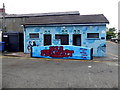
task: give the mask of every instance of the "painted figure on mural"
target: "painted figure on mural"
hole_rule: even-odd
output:
[[[36,46],[37,46],[35,41],[33,40],[34,41],[29,41],[27,48],[27,49],[30,53],[31,50],[31,47]]]
[[[103,43],[102,44],[101,43],[97,49],[97,53],[101,55],[104,55],[106,51],[106,45],[107,44]]]
[[[33,41],[33,46],[37,46],[35,41]]]
[[[29,51],[30,51],[32,46],[32,42],[30,40],[27,47],[28,52]]]

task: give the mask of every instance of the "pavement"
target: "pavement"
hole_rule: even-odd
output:
[[[16,57],[30,57],[30,54],[26,54],[23,52],[6,52],[2,53],[3,56],[7,56]]]
[[[3,58],[6,57],[14,57],[28,59],[38,59],[51,60],[62,60],[67,61],[65,60],[74,61],[96,61],[94,62],[101,61],[99,62],[105,61],[109,61],[114,62],[118,61],[118,57],[108,56],[108,55],[105,57],[93,57],[93,60],[86,60],[72,59],[57,59],[43,58],[34,58],[29,55],[31,54],[25,54],[22,52],[18,52],[16,53],[11,53],[5,54],[1,57]]]
[[[113,45],[120,45],[111,41],[107,41],[107,44],[109,44],[109,45],[107,45],[107,54],[106,57],[93,57],[93,61],[118,61],[118,51],[116,51],[119,48],[116,48],[117,46],[113,46]],[[30,56],[30,54],[26,54],[24,52],[4,52],[2,53],[2,56],[9,56],[9,57],[22,57],[22,58],[33,58]],[[49,59],[49,60],[63,60],[63,59]],[[113,50],[110,49],[114,49],[114,53]],[[72,60],[76,60],[76,59],[72,59]],[[36,59],[38,59],[37,57]],[[35,58],[34,59],[35,59]],[[71,60],[71,59],[70,59]],[[88,60],[87,60],[88,61]]]

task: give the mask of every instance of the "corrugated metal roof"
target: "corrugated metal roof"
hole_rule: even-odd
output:
[[[49,16],[35,17],[31,18],[33,17],[27,18],[25,19],[25,23],[23,24],[30,25],[39,25],[54,24],[85,24],[100,23],[109,23],[109,22],[106,17],[102,14],[98,14],[94,15],[65,15],[53,16]]]
[[[29,17],[34,17],[47,16],[53,16],[66,15],[80,15],[79,11],[70,11],[66,12],[57,12],[43,13],[37,13],[33,14],[35,13],[29,14],[9,14],[4,17],[8,18],[16,18]]]
[[[9,14],[5,15],[5,18],[22,18],[26,17],[25,18],[24,20],[26,21],[22,24],[27,24],[25,25],[29,24],[30,26],[30,24],[35,25],[35,24],[37,25],[46,24],[44,25],[49,24],[85,24],[100,23],[109,23],[109,22],[106,17],[102,14],[88,15],[80,15],[79,11],[69,11],[67,12],[59,12],[43,13],[27,14]],[[0,17],[1,19],[2,17],[2,16]]]

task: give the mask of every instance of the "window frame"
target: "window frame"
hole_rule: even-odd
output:
[[[29,33],[29,38],[31,39],[38,39],[40,37],[39,33]],[[33,38],[31,36],[31,34],[38,34],[38,36]]]
[[[101,37],[99,35],[101,34],[98,33],[87,33],[87,39],[99,39]],[[90,37],[89,34],[94,34],[98,34],[97,37]],[[94,35],[90,35],[92,36]]]
[[[61,45],[69,45],[69,34],[56,34],[55,35],[55,39],[60,39],[61,43]],[[65,35],[68,36],[67,39],[68,43],[67,41],[67,44],[62,44],[62,42],[61,38],[56,38],[56,36],[58,36],[59,35],[60,37]]]

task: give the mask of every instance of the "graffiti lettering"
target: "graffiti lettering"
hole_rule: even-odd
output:
[[[81,53],[80,51],[81,55],[82,53],[82,58],[84,58],[85,59],[87,55],[88,57],[87,53],[87,49],[80,48]]]
[[[64,51],[63,46],[51,46],[51,48],[50,46],[48,50],[41,50],[41,56],[45,56],[56,57],[72,57],[72,53],[74,53],[74,51],[72,50],[65,49]]]

